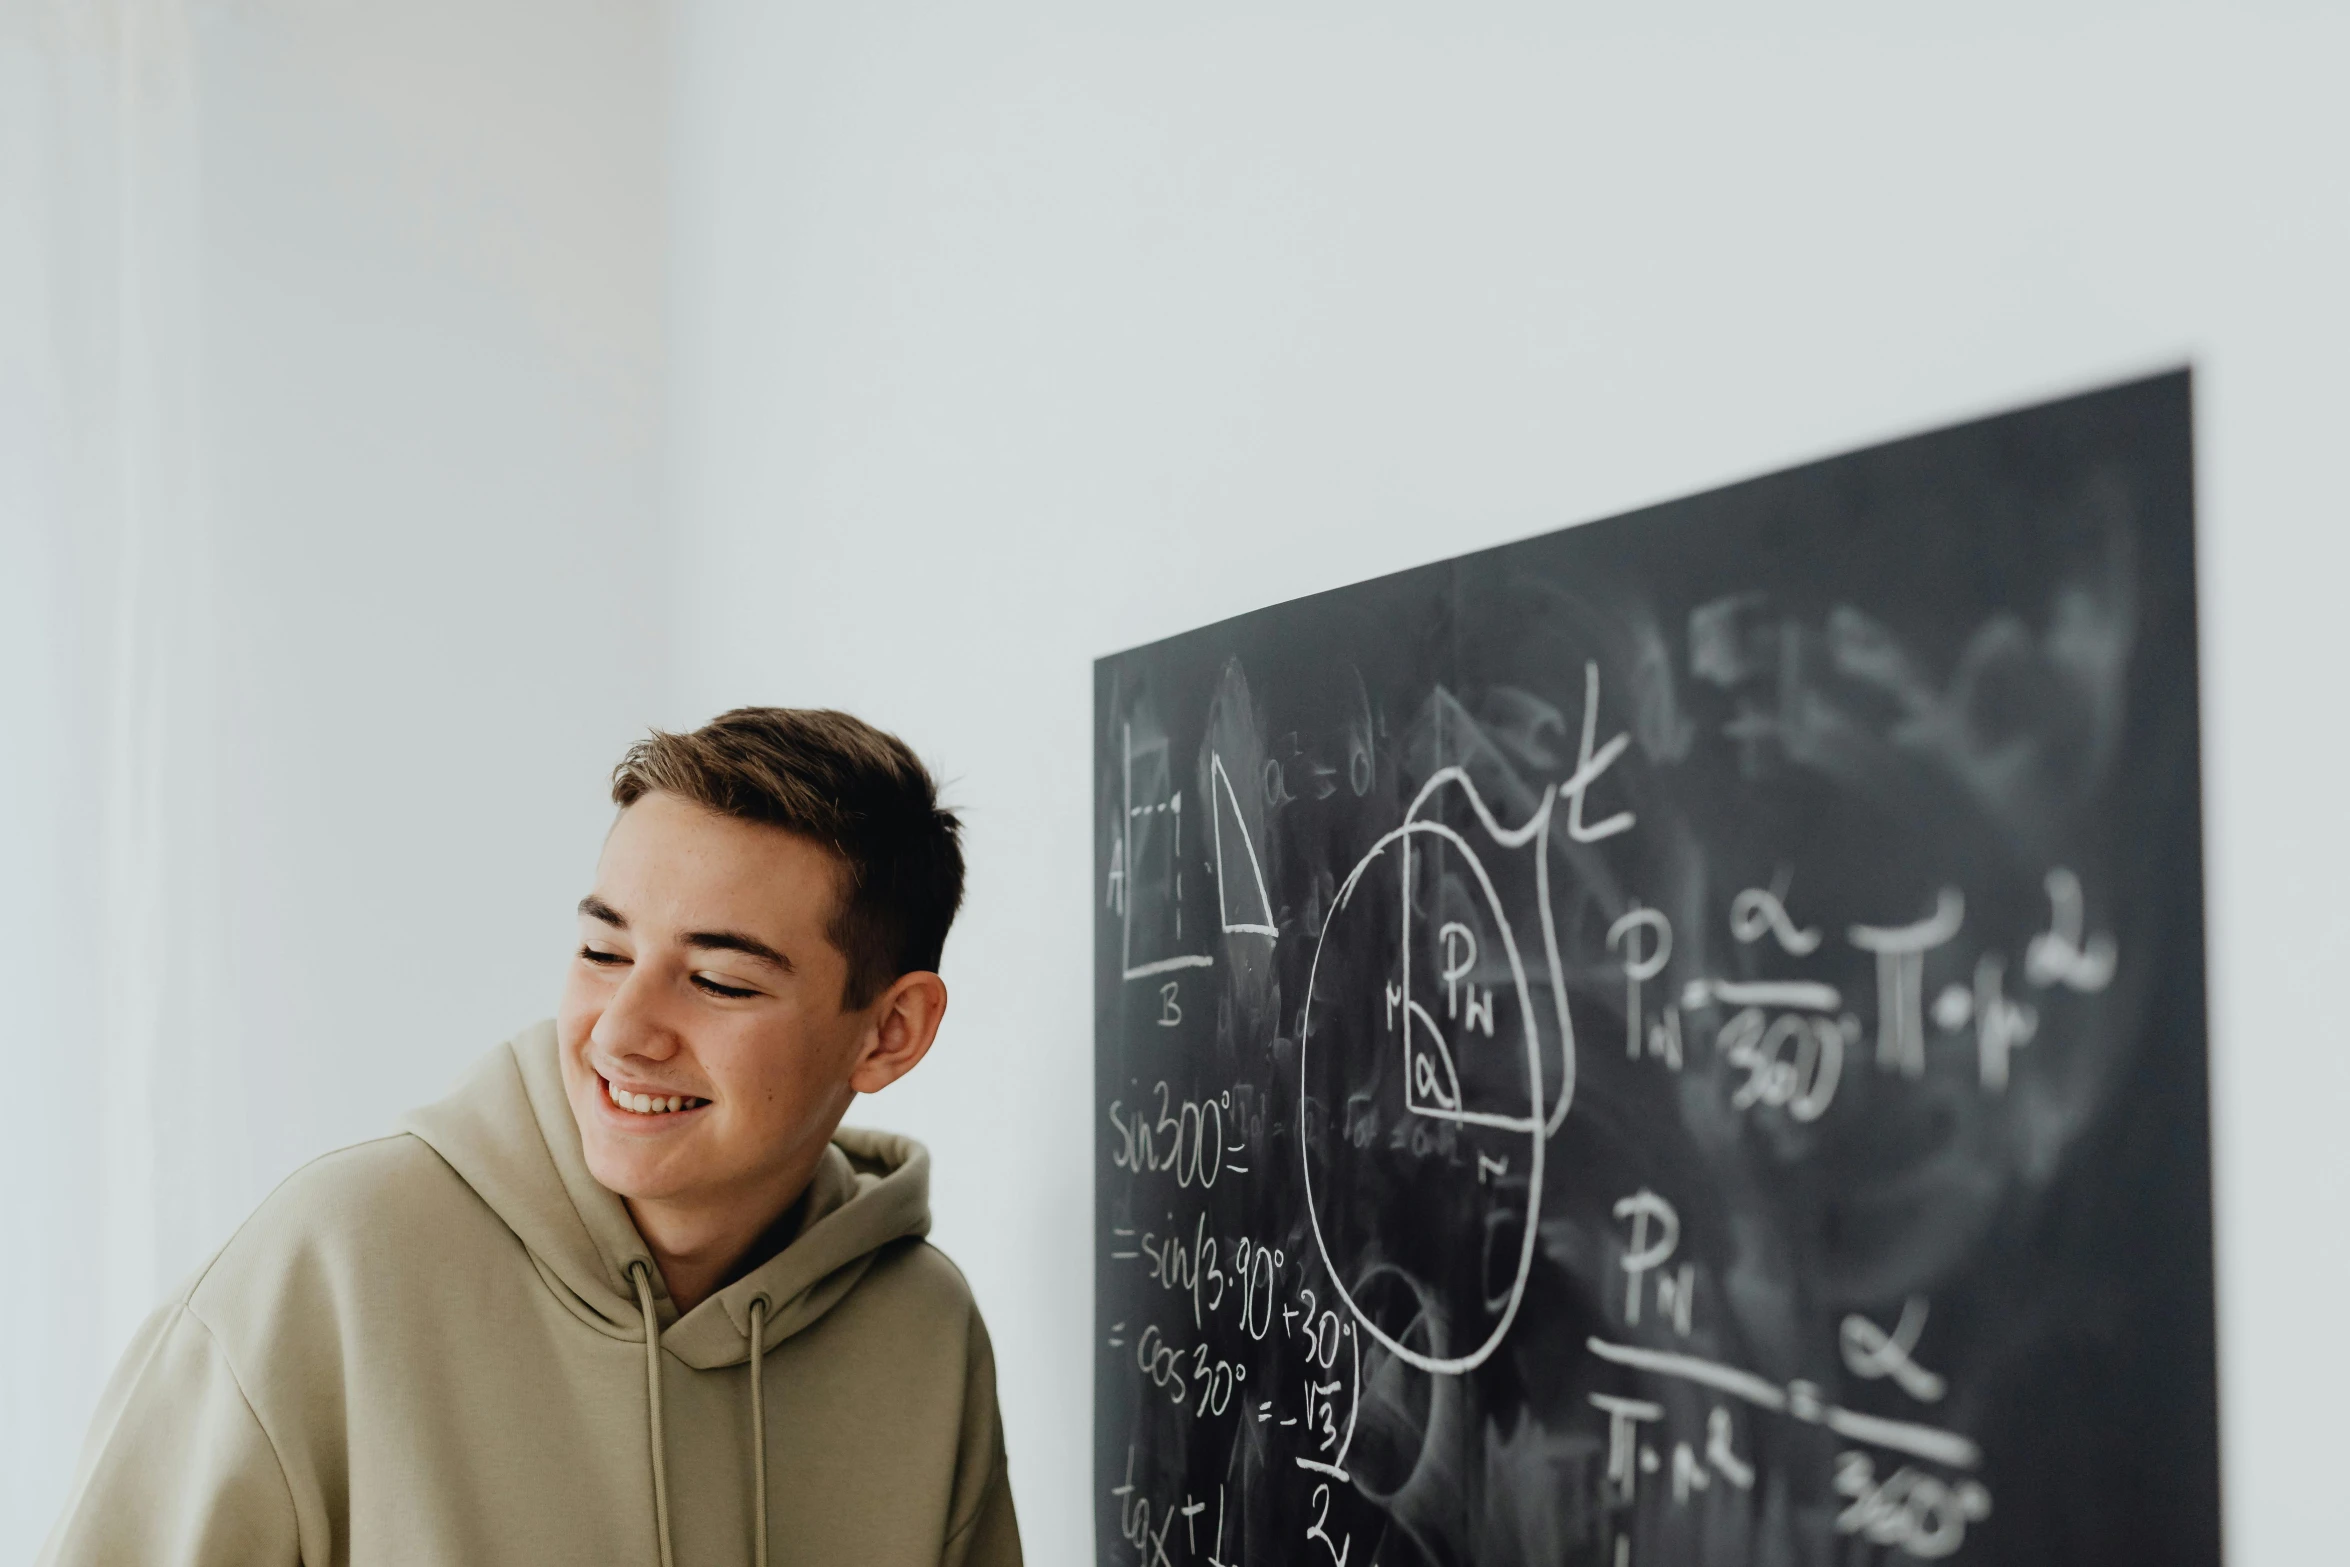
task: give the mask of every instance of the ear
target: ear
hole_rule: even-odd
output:
[[[936,972],[918,971],[901,975],[871,1006],[872,1025],[847,1081],[854,1092],[876,1093],[912,1070],[928,1054],[946,1010],[947,992],[943,979]]]

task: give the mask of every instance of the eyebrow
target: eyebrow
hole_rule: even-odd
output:
[[[712,931],[687,933],[683,939],[685,945],[698,949],[732,951],[771,963],[786,974],[795,973],[795,965],[784,954],[756,938],[740,932]]]
[[[796,973],[796,965],[784,954],[756,937],[737,931],[702,931],[686,933],[682,941],[689,947],[705,950],[731,951],[768,962],[787,974]],[[576,910],[582,915],[621,930],[629,929],[626,918],[602,899],[591,894],[580,901]]]

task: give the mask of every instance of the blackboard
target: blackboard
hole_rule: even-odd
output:
[[[1285,603],[1096,664],[1096,1555],[1145,1567],[1567,1563],[2216,1563],[2219,1551],[2189,380],[2184,370],[1860,451],[1703,495]]]

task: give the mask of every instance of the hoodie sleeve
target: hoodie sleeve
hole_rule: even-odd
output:
[[[942,1554],[942,1567],[1022,1567],[1023,1558],[1006,1465],[991,1344],[976,1308],[970,1314],[967,1384],[951,1526]]]
[[[279,1458],[212,1334],[183,1304],[175,1301],[152,1316],[134,1339],[100,1403],[64,1513],[39,1560],[43,1567],[81,1567],[85,1564],[137,1564],[141,1567],[289,1567],[302,1559],[295,1507]]]

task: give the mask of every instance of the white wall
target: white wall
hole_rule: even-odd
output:
[[[56,1514],[90,1407],[130,1328],[287,1172],[319,1151],[384,1133],[512,1029],[550,1012],[577,898],[610,814],[603,779],[625,743],[658,714],[668,675],[662,500],[668,13],[657,0],[10,0],[0,34],[0,519],[6,525],[0,711],[10,748],[0,772],[0,1052],[17,1118],[0,1151],[15,1233],[0,1284],[0,1562],[27,1561]],[[168,446],[173,484],[161,497],[140,455]],[[164,379],[144,412],[117,386]]]
[[[569,918],[609,819],[608,769],[658,711],[668,672],[661,503],[667,16],[658,0],[286,0],[200,11],[214,529],[233,762],[230,889],[238,1012],[258,1054],[252,1164],[266,1182],[314,1152],[384,1132],[399,1109],[437,1097],[474,1058],[519,1025],[549,1014],[571,934]]]
[[[839,703],[899,729],[952,777],[971,820],[972,902],[947,958],[955,1005],[937,1057],[867,1112],[934,1145],[940,1239],[971,1274],[996,1334],[1019,1503],[1036,1562],[1083,1561],[1089,1542],[1089,659],[1235,611],[2191,356],[2199,369],[2229,1522],[2236,1562],[2298,1565],[2330,1550],[2349,1366],[2331,1304],[2350,1292],[2340,1132],[2350,1094],[2328,983],[2349,945],[2350,822],[2334,796],[2350,748],[2327,715],[2349,535],[2336,463],[2350,404],[2344,22],[2245,6],[1995,5],[1949,23],[1868,21],[1874,7],[1782,7],[1770,23],[1582,24],[1552,5],[848,6],[697,0],[682,12],[675,79],[673,308],[674,714],[694,718],[735,702]]]

